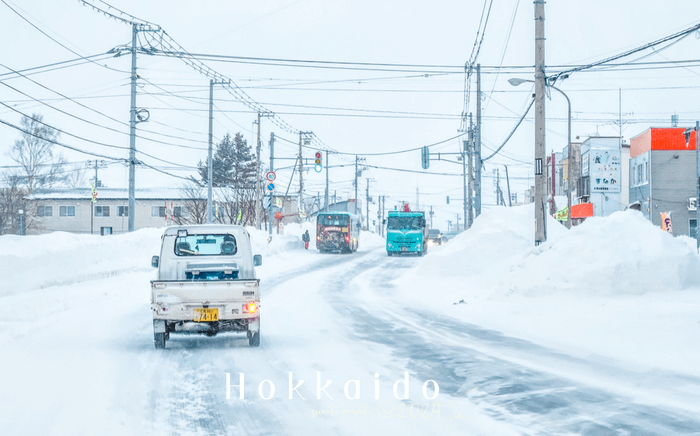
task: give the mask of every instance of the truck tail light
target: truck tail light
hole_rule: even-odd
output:
[[[319,235],[317,235],[317,241],[321,241],[321,236]]]
[[[346,242],[349,242],[350,241],[350,237],[351,236],[347,235],[345,237]]]
[[[243,313],[249,313],[251,314],[256,313],[258,308],[255,302],[248,302],[243,305]]]

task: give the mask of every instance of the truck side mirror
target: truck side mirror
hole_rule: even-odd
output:
[[[151,262],[152,267],[157,268],[159,267],[159,256],[153,256]]]
[[[254,259],[253,257],[254,262],[254,266],[258,266],[262,265],[262,256],[260,255],[254,255]]]

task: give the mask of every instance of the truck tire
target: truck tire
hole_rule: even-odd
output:
[[[393,257],[393,253],[389,251],[387,251],[387,256],[391,257],[392,255]]]
[[[260,331],[257,332],[253,333],[252,333],[248,336],[249,340],[249,346],[252,347],[258,347],[260,344]]]
[[[163,349],[165,348],[166,340],[166,333],[154,333],[154,344],[156,349]]]

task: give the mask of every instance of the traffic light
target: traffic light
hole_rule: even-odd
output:
[[[430,154],[428,146],[424,146],[421,150],[421,159],[422,167],[423,169],[427,169],[429,168]]]
[[[322,155],[320,151],[317,151],[315,154],[315,171],[318,173],[322,171],[322,162],[321,157],[322,159]]]

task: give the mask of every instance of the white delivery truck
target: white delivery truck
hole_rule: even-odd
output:
[[[157,280],[151,281],[151,304],[153,320],[155,348],[164,348],[171,333],[200,333],[212,336],[225,331],[247,332],[250,346],[260,346],[260,296],[259,281],[255,276],[254,267],[262,264],[261,255],[253,256],[249,234],[243,227],[234,225],[187,225],[167,228],[163,234],[160,256],[153,256],[151,265],[158,268]]]

